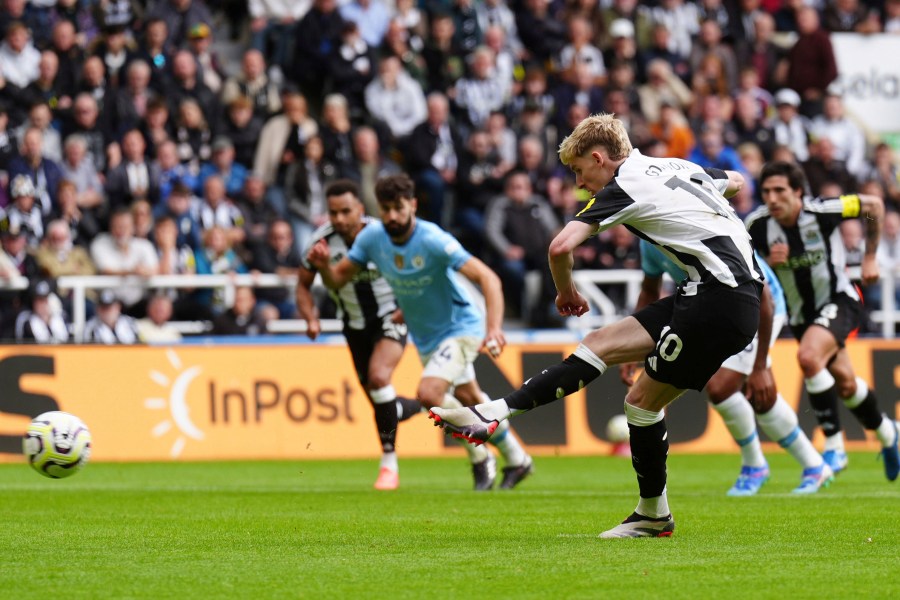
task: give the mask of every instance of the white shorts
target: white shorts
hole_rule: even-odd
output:
[[[758,332],[749,345],[741,352],[732,356],[725,360],[721,367],[746,375],[748,375],[752,372],[757,353],[758,343]],[[772,329],[770,341],[770,348],[773,346],[785,322],[784,315],[775,315],[773,318]],[[767,355],[767,367],[771,367],[771,357]]]
[[[424,365],[422,377],[435,377],[446,381],[455,387],[475,380],[474,362],[478,356],[482,339],[474,337],[456,337],[444,339],[431,354],[420,357]]]

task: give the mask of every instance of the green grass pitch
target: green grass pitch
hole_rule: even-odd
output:
[[[473,493],[465,459],[401,460],[401,490],[386,493],[370,490],[378,467],[376,461],[180,463],[168,464],[91,464],[70,480],[45,480],[23,464],[0,464],[0,598],[538,598],[863,598],[900,598],[900,482],[887,483],[873,453],[852,453],[850,467],[830,488],[813,497],[794,497],[789,491],[799,483],[799,468],[783,453],[771,453],[772,478],[756,498],[729,498],[724,495],[738,471],[738,456],[670,456],[669,495],[677,526],[671,539],[599,540],[596,535],[628,515],[636,502],[636,486],[629,460],[609,457],[538,457],[534,476],[512,492]]]

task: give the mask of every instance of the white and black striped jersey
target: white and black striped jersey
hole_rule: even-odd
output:
[[[380,322],[382,317],[391,313],[397,309],[396,299],[389,285],[373,262],[369,262],[363,270],[356,274],[352,280],[338,290],[329,290],[329,293],[340,309],[345,328],[361,331],[374,322]],[[329,246],[332,265],[348,255],[349,248],[342,237],[335,231],[330,223],[326,223],[314,232],[310,243],[310,247],[325,238]],[[306,260],[307,252],[303,252],[303,266],[312,271],[317,271]],[[363,218],[367,225],[375,220],[367,216]]]
[[[716,281],[733,288],[751,281],[762,282],[762,276],[755,264],[749,234],[723,194],[728,182],[726,172],[716,169],[706,169],[688,161],[674,158],[650,158],[635,149],[619,167],[610,183],[593,197],[575,218],[586,223],[597,223],[601,231],[621,223],[636,235],[658,247],[689,275],[683,290],[684,295],[695,295],[704,283]]]
[[[98,317],[94,317],[86,322],[83,337],[84,343],[96,343],[109,345],[122,344],[134,344],[139,343],[139,339],[136,320],[132,317],[127,315],[121,315],[117,320],[114,327],[110,327]]]
[[[843,219],[859,217],[861,204],[859,197],[855,195],[846,195],[839,198],[823,199],[805,199],[795,227],[783,227],[771,216],[767,207],[761,207],[746,217],[746,224],[755,248],[764,258],[768,257],[771,244],[786,243],[790,249],[787,263],[773,267],[785,293],[792,325],[812,323],[823,306],[831,302],[835,294],[844,293],[858,301],[859,297],[856,290],[845,273],[845,253],[838,226]]]

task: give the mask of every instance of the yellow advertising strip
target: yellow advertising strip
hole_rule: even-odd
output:
[[[20,439],[31,417],[47,410],[63,410],[77,415],[89,425],[93,436],[92,461],[218,460],[223,459],[324,459],[378,457],[380,450],[369,402],[357,383],[347,348],[324,345],[270,346],[82,347],[0,346],[0,461],[20,461]],[[622,409],[625,392],[614,368],[584,391],[512,420],[515,429],[535,454],[604,454],[611,450],[605,438],[605,423]],[[668,416],[673,452],[729,452],[737,449],[720,419],[699,394],[689,393],[672,405]],[[482,386],[495,397],[505,394],[541,365],[551,365],[575,349],[575,344],[511,345],[496,363],[483,356],[476,365]],[[877,392],[882,409],[896,416],[900,392],[900,341],[852,340],[847,347],[858,372]],[[405,457],[459,455],[463,450],[450,444],[423,414],[399,425],[398,453]],[[780,339],[772,353],[776,379],[785,398],[793,407],[801,406],[800,423],[809,432],[815,425],[810,411],[801,404],[802,376],[796,365],[796,343]],[[413,397],[422,370],[413,348],[409,348],[394,375],[394,385],[400,394]],[[876,447],[846,411],[843,422],[852,447]]]

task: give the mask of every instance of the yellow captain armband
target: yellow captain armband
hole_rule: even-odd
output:
[[[842,217],[855,217],[859,216],[861,209],[861,202],[859,196],[855,194],[848,195],[841,195],[840,199],[842,203]]]
[[[595,201],[595,197],[591,197],[590,199],[584,207],[580,211],[576,213],[576,216],[580,216],[585,212],[589,210],[593,205]]]

